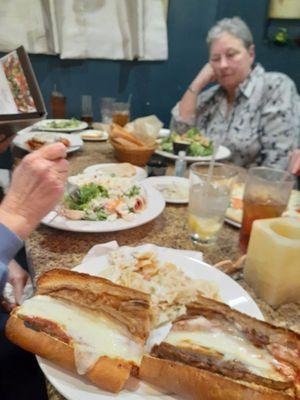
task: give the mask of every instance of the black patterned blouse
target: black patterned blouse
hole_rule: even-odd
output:
[[[274,72],[266,72],[261,65],[257,64],[253,69],[246,80],[239,86],[231,112],[227,113],[227,104],[225,91],[218,84],[198,95],[196,114],[188,121],[183,121],[179,115],[178,104],[173,108],[171,125],[172,129],[182,132],[195,125],[207,136],[213,139],[218,137],[222,144],[228,147],[232,151],[231,159],[235,164],[247,167],[254,165],[267,165],[287,169],[289,151],[298,146],[300,135],[300,100],[294,82],[285,74]]]

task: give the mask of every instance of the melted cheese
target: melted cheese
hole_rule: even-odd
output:
[[[24,302],[18,311],[18,314],[30,317],[40,317],[56,323],[65,331],[67,335],[73,339],[72,344],[74,348],[75,360],[78,373],[83,374],[91,367],[95,364],[99,357],[103,356],[107,356],[111,358],[119,358],[139,364],[143,353],[143,346],[133,341],[126,329],[116,321],[101,313],[82,308],[48,296],[38,295]]]
[[[209,321],[203,317],[199,317],[187,322],[187,325],[196,326],[198,330],[192,329],[172,330],[164,341],[175,346],[187,346],[190,344],[201,346],[220,352],[224,355],[224,361],[229,360],[235,360],[244,364],[252,373],[275,380],[282,380],[283,378],[273,367],[276,361],[267,351],[267,350],[255,347],[250,341],[242,337],[227,333],[211,325]]]

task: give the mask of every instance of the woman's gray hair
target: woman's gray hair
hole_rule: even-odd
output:
[[[245,22],[241,18],[237,17],[231,18],[225,18],[217,22],[209,31],[206,40],[209,48],[214,40],[218,38],[222,33],[226,32],[241,40],[247,50],[248,50],[253,43],[253,37],[251,32],[249,28]]]

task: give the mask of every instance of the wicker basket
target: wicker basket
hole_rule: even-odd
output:
[[[127,148],[117,142],[111,138],[110,141],[115,151],[115,154],[117,159],[122,162],[128,162],[135,165],[139,166],[143,166],[146,165],[155,150],[155,148],[148,148],[144,147],[131,149],[132,148]]]

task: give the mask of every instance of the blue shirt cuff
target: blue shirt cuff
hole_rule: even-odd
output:
[[[0,261],[4,264],[8,264],[10,260],[14,258],[15,254],[21,249],[24,243],[23,242],[15,233],[10,230],[4,225],[0,223]]]

